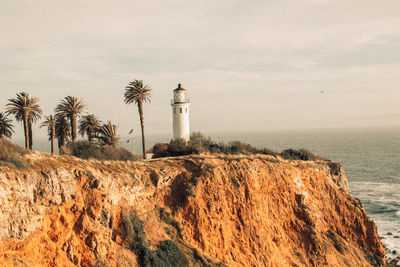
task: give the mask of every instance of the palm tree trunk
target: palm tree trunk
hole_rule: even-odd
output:
[[[32,119],[30,119],[28,120],[29,136],[29,147],[31,151],[33,148],[33,139],[32,124]]]
[[[87,134],[88,136],[88,140],[90,144],[91,142],[92,144],[93,134],[91,130],[88,130]]]
[[[51,133],[51,155],[54,155],[54,149],[55,133],[55,126],[53,123]]]
[[[77,122],[77,117],[75,114],[71,116],[71,128],[72,142],[76,142],[75,141],[77,138],[76,126]]]
[[[29,151],[29,135],[28,122],[28,118],[26,114],[24,116],[24,122],[23,120],[24,127],[25,143],[25,149],[28,149]]]
[[[64,136],[60,136],[58,139],[59,153],[61,156],[62,149],[65,145],[66,141]]]
[[[141,128],[142,140],[143,157],[143,159],[146,159],[145,139],[144,128],[143,110],[143,106],[142,102],[139,102],[138,104],[138,108],[140,119]]]

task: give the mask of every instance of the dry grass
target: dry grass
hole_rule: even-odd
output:
[[[13,160],[18,156],[26,154],[27,152],[26,150],[16,145],[7,139],[3,138],[0,138],[0,160],[3,161],[9,161]]]
[[[87,141],[78,141],[74,143],[70,143],[62,149],[61,153],[65,155],[70,155],[84,159],[111,160],[134,161],[142,158],[138,155],[136,155],[125,149],[121,147],[103,146],[94,143],[90,143]]]

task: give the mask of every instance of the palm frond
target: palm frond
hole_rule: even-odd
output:
[[[1,112],[0,113],[0,138],[4,137],[11,138],[13,133],[14,133],[12,122],[12,120],[7,118],[9,117],[5,114]]]
[[[149,85],[144,85],[143,81],[141,80],[135,80],[131,82],[130,82],[128,86],[125,88],[124,101],[127,104],[135,103],[135,104],[147,102],[151,102],[151,92],[152,90]]]
[[[71,136],[71,127],[68,118],[64,116],[56,115],[55,120],[56,118],[55,131],[55,135],[57,139],[64,141],[69,141]]]
[[[98,139],[102,145],[110,145],[115,147],[118,145],[120,138],[117,133],[118,131],[118,126],[114,125],[109,120],[108,122],[102,125],[98,130],[98,136],[96,136],[96,139]]]
[[[70,96],[68,96],[63,99],[62,99],[60,104],[58,105],[57,106],[55,110],[57,114],[64,116],[71,117],[74,115],[78,115],[83,112],[83,111],[86,106],[86,104],[80,99],[76,97]]]
[[[45,120],[41,123],[40,127],[47,127],[48,134],[49,138],[50,141],[53,135],[53,129],[55,129],[56,125],[56,118],[52,115],[48,115],[50,116],[45,116]]]
[[[79,135],[80,133],[83,137],[85,134],[89,137],[93,137],[96,132],[101,126],[101,121],[93,114],[89,114],[82,117],[79,122]]]
[[[38,103],[39,99],[35,97],[30,97],[29,93],[22,92],[18,94],[17,93],[17,97],[13,99],[8,99],[9,103],[6,104],[7,110],[6,108],[6,113],[15,115],[16,121],[20,121],[24,120],[25,116],[29,116],[27,117],[34,122],[41,118],[42,111]]]

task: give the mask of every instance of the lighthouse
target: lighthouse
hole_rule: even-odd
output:
[[[190,101],[186,95],[186,89],[182,88],[180,83],[177,88],[173,91],[173,98],[171,101],[173,120],[173,139],[182,139],[186,141],[190,140],[189,121],[189,111]]]

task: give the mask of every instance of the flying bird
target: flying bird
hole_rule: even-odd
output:
[[[133,134],[133,130],[132,128],[129,132],[129,136],[131,134]]]
[[[320,94],[322,94],[326,91],[322,90],[321,89]]]

